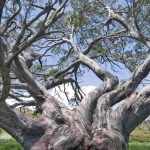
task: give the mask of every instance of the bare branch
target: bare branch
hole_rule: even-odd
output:
[[[140,34],[135,31],[132,25],[130,25],[130,24],[125,18],[120,15],[113,12],[113,10],[111,10],[108,6],[107,8],[109,13],[109,17],[104,23],[104,25],[107,25],[111,23],[111,21],[115,20],[116,21],[120,23],[127,31],[129,33],[129,37],[131,37],[141,42],[147,46],[149,49],[150,47],[150,40],[149,38],[144,36],[144,35],[140,33]]]
[[[36,106],[36,104],[34,100],[30,101],[24,101],[17,103],[14,104],[9,107],[14,108],[20,106]]]
[[[105,95],[107,95],[107,105],[111,106],[110,107],[118,103],[126,98],[128,98],[135,90],[141,82],[148,74],[150,70],[150,55],[146,58],[148,59],[145,59],[143,63],[137,67],[133,73],[133,75],[122,85],[118,86],[115,90],[111,91]]]
[[[84,98],[83,99],[80,105],[79,109],[78,109],[81,114],[83,121],[84,119],[86,129],[89,133],[90,131],[90,127],[92,123],[93,119],[93,114],[96,107],[96,104],[99,97],[103,94],[113,89],[118,83],[118,78],[114,76],[110,73],[107,71],[103,69],[94,61],[85,55],[80,52],[73,40],[73,34],[70,34],[70,35],[69,39],[63,39],[63,41],[65,41],[69,43],[72,47],[74,52],[74,56],[75,58],[80,60],[82,64],[86,66],[94,72],[98,77],[99,78],[103,81],[103,84],[89,94]],[[98,40],[100,40],[99,38]],[[92,44],[94,44],[93,42]]]
[[[89,68],[103,81],[102,85],[101,85],[95,89],[95,90],[91,92],[84,98],[83,99],[80,106],[79,111],[82,112],[83,117],[87,128],[88,131],[90,129],[88,129],[91,124],[93,120],[93,114],[95,110],[97,101],[100,96],[105,93],[113,89],[118,83],[118,79],[107,71],[103,69],[94,62],[93,60],[86,56],[82,54],[80,54],[79,58],[81,59],[81,63],[82,63]]]
[[[1,0],[0,3],[0,24],[1,26],[1,22],[3,10],[6,0]]]
[[[19,9],[14,13],[13,14],[6,22],[4,26],[2,31],[1,32],[2,36],[7,30],[9,26],[10,28],[10,25],[13,20],[14,18],[15,20],[15,18],[20,12],[22,8],[19,2]]]
[[[144,120],[150,115],[150,87],[149,85],[145,87],[138,93],[138,91],[136,94],[136,92],[131,95],[116,111],[120,113],[121,111],[123,122],[124,130],[126,137],[129,137],[129,135],[135,128],[136,127]]]
[[[21,83],[17,84],[11,84],[11,88],[16,89],[27,89],[28,88],[28,84],[26,83]]]
[[[52,6],[50,5],[48,6],[47,6],[43,9],[42,10],[42,11],[37,14],[33,19],[26,24],[26,27],[29,27],[30,26],[42,16],[46,13],[50,11],[51,9],[52,11]]]
[[[52,88],[62,84],[71,83],[76,83],[76,81],[74,79],[65,77],[66,78],[57,79],[53,79],[46,82],[45,85],[46,89],[52,89]]]
[[[21,142],[22,140],[22,135],[21,137],[19,133],[21,130],[25,130],[26,129],[28,125],[23,121],[25,121],[25,117],[24,120],[20,119],[24,117],[19,113],[15,112],[8,106],[7,105],[5,102],[0,102],[1,109],[0,110],[0,127],[1,127],[7,131],[7,132],[13,136],[19,141]]]
[[[9,66],[5,65],[6,59],[5,54],[8,49],[7,50],[7,46],[5,42],[4,37],[3,39],[0,35],[0,76],[1,74],[3,84],[2,95],[0,95],[0,101],[4,101],[8,96],[10,89],[10,71]]]
[[[83,52],[84,55],[88,54],[90,50],[94,45],[95,44],[103,38],[101,37],[97,37],[99,38],[94,39],[89,45],[87,49]]]
[[[68,0],[65,0],[62,4],[53,15],[50,21],[46,22],[43,28],[42,28],[38,31],[36,35],[35,35],[27,41],[26,41],[20,45],[19,46],[21,39],[22,39],[25,32],[26,27],[27,27],[32,23],[28,22],[30,23],[26,25],[22,28],[22,32],[21,30],[19,37],[18,35],[18,40],[16,40],[16,44],[15,44],[13,49],[14,51],[13,55],[11,56],[7,62],[8,65],[12,62],[14,58],[16,58],[18,54],[19,54],[28,47],[35,42],[42,36],[43,36],[43,35],[46,29],[56,22],[63,14],[64,9],[63,9]],[[36,21],[38,18],[35,19],[35,20]]]
[[[75,67],[79,64],[81,60],[77,60],[74,62],[66,68],[63,70],[61,70],[55,74],[53,78],[58,78],[67,72],[71,69]],[[51,78],[51,77],[50,76],[50,78]]]
[[[127,30],[120,30],[120,31],[113,33],[109,36],[110,35],[98,37],[93,40],[89,45],[85,51],[82,53],[85,55],[87,55],[96,43],[103,39],[108,39],[117,38],[124,37],[119,34],[126,32],[125,31]]]

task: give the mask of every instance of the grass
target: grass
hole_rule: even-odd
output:
[[[143,142],[145,143],[136,142],[132,142],[130,143],[129,144],[129,150],[150,150],[150,143],[147,143]]]
[[[23,149],[15,140],[11,138],[12,139],[2,140],[0,142],[0,150],[23,150]]]
[[[129,142],[130,140],[129,146],[129,150],[150,150],[150,131],[136,130],[135,130],[131,133],[130,137]]]
[[[0,141],[0,150],[23,150],[23,148],[13,139],[8,139],[10,140],[6,140]],[[131,142],[129,145],[129,150],[150,150],[150,143],[143,143],[135,142]]]
[[[23,150],[23,148],[13,139],[10,139],[6,140],[0,141],[0,150]],[[131,142],[129,145],[129,150],[150,150],[150,143],[145,143],[135,142]]]
[[[0,150],[23,150],[23,149],[18,142],[14,139],[7,133],[3,130],[1,128],[0,131],[0,136],[4,138],[0,140]]]

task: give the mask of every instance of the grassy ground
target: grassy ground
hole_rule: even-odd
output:
[[[23,148],[13,139],[9,139],[1,141],[0,142],[0,150],[23,150]],[[129,145],[129,150],[150,150],[150,143],[145,143],[135,142],[131,142]]]
[[[147,143],[143,142],[145,143],[135,142],[131,142],[129,145],[129,150],[150,150],[150,143]]]
[[[131,133],[129,141],[130,141],[129,144],[129,150],[150,150],[150,131],[136,130]]]
[[[4,131],[5,130],[0,129],[0,150],[22,150],[24,149],[20,146],[21,145],[17,143],[16,140],[15,140],[8,134]]]
[[[11,138],[11,139],[4,140],[0,141],[0,150],[23,150],[23,149],[15,140]]]

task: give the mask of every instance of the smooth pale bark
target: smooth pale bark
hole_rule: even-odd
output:
[[[133,97],[131,94],[140,82],[149,72],[149,56],[135,71],[130,79],[124,84],[115,88],[118,83],[117,78],[97,65],[97,64],[85,55],[80,55],[80,61],[94,72],[98,76],[103,80],[103,83],[90,93],[84,97],[79,108],[72,110],[69,109],[63,104],[50,95],[45,86],[45,84],[41,84],[37,81],[36,81],[28,68],[26,61],[22,55],[19,55],[10,66],[11,69],[22,83],[26,83],[24,87],[31,95],[35,100],[35,105],[38,107],[42,114],[42,118],[35,120],[14,111],[2,101],[1,105],[0,116],[1,116],[0,127],[4,129],[13,136],[16,140],[22,144],[25,150],[62,150],[79,150],[77,149],[86,150],[113,150],[111,149],[127,150],[127,145],[129,136],[132,130],[148,116],[150,111],[149,106],[150,102],[149,97],[149,87],[143,89],[137,96]],[[122,100],[131,96],[124,105],[116,110],[112,110],[111,106]],[[133,85],[131,89],[130,85]]]
[[[52,26],[55,26],[55,22],[63,15],[65,6],[68,0],[64,0],[60,5],[57,10],[49,4],[50,5],[40,8],[42,10],[28,22],[24,16],[23,25],[18,36],[14,42],[15,44],[11,47],[4,37],[4,34],[9,27],[8,25],[20,12],[22,8],[18,0],[18,9],[14,15],[8,19],[0,35],[0,73],[2,80],[2,87],[0,98],[0,127],[7,131],[11,135],[23,146],[25,150],[127,150],[127,147],[129,136],[133,129],[145,119],[150,113],[150,87],[148,86],[144,88],[138,93],[134,92],[143,79],[149,74],[150,68],[150,55],[135,69],[132,76],[123,84],[119,85],[118,78],[100,66],[95,61],[88,57],[89,52],[95,43],[102,39],[100,38],[95,39],[83,53],[78,48],[73,39],[74,30],[68,37],[68,32],[67,35],[68,39],[63,38],[59,39],[57,44],[68,43],[71,47],[72,52],[71,57],[74,57],[74,62],[66,68],[58,72],[53,76],[48,78],[46,82],[37,81],[30,70],[30,66],[32,63],[38,56],[34,57],[25,52],[25,50],[40,39],[47,37],[45,31]],[[102,82],[98,87],[83,98],[79,107],[71,110],[59,101],[49,94],[51,93],[47,90],[63,83],[69,82],[77,84],[77,81],[71,78],[63,77],[73,71],[74,73],[81,64],[89,68]],[[34,101],[30,103],[36,106],[41,115],[41,119],[34,119],[22,114],[6,104],[5,100],[9,95],[13,97],[10,92],[11,88],[26,90],[34,99]],[[135,32],[132,26],[121,16],[120,16],[109,9],[109,17],[105,24],[110,24],[112,20],[119,22],[127,31],[130,35],[129,36],[141,42],[149,48],[149,39],[145,38],[141,40],[141,35]],[[42,27],[36,33],[32,33],[29,37],[25,36],[26,30],[30,30],[30,28],[42,16],[46,16],[42,23]],[[21,83],[11,84],[10,79],[10,70]],[[126,101],[117,109],[114,111],[111,107],[124,100]],[[5,0],[3,0],[2,8],[0,14],[0,20]],[[54,10],[53,14],[49,17],[50,10]],[[21,103],[19,104],[29,105],[29,103]],[[52,35],[56,32],[52,31]],[[47,18],[51,18],[48,21]]]

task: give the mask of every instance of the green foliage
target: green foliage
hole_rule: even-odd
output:
[[[53,69],[51,70],[50,71],[50,75],[52,75],[56,74],[59,70],[57,69]]]
[[[35,27],[36,29],[40,29],[40,28],[42,25],[43,24],[43,20],[42,20],[40,21],[39,21]]]
[[[74,25],[77,38],[77,43],[81,49],[86,49],[87,45],[97,37],[109,36],[122,30],[122,26],[114,21],[108,26],[103,27],[103,23],[108,17],[108,13],[104,6],[109,6],[120,15],[124,17],[133,27],[136,30],[137,23],[140,30],[143,35],[148,37],[150,32],[149,28],[147,26],[149,25],[149,21],[148,17],[150,13],[150,4],[149,6],[150,1],[146,0],[140,0],[135,4],[133,8],[132,7],[133,1],[128,1],[131,7],[127,7],[126,0],[125,4],[118,5],[119,1],[111,0],[100,0],[102,1],[94,0],[90,1],[80,0],[73,0],[71,6],[73,10],[69,10],[66,14],[65,22],[64,20],[65,25]],[[137,66],[144,60],[147,54],[147,49],[142,43],[137,41],[134,39],[126,37],[128,35],[121,33],[119,38],[111,38],[109,39],[105,38],[94,44],[90,53],[91,58],[96,58],[100,62],[107,63],[113,62],[111,64],[121,62],[127,68],[132,72],[135,68]]]
[[[37,30],[41,28],[43,24],[44,20],[40,20],[36,25],[35,27]],[[48,17],[47,22],[48,22],[52,19],[55,13],[53,13]]]
[[[10,139],[6,140],[0,140],[0,150],[23,150],[23,148],[13,139]]]
[[[45,67],[40,68],[42,67],[38,65],[33,65],[32,68],[33,69],[38,72],[39,71],[44,72],[48,70],[50,68],[43,66]]]

